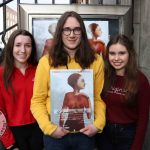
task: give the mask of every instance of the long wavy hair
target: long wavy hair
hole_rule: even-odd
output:
[[[57,24],[57,25],[54,37],[54,42],[52,47],[50,51],[49,52],[49,56],[50,64],[55,67],[61,66],[65,66],[68,68],[67,64],[70,59],[70,58],[69,54],[65,51],[63,44],[62,38],[62,34],[63,28],[65,23],[68,18],[68,17],[72,17],[76,18],[80,25],[81,29],[81,41],[77,51],[76,50],[75,57],[75,61],[80,65],[82,69],[88,68],[93,62],[96,58],[94,50],[90,47],[86,32],[85,26],[83,20],[80,15],[73,11],[67,11],[61,16]]]
[[[11,77],[15,66],[14,65],[14,61],[13,50],[15,38],[20,35],[27,36],[29,36],[31,39],[32,45],[32,49],[31,54],[27,62],[29,63],[27,64],[37,65],[38,61],[37,60],[37,52],[36,45],[33,35],[29,32],[25,30],[21,29],[18,29],[14,31],[10,36],[6,45],[4,49],[4,59],[2,63],[3,67],[4,67],[4,71],[3,76],[5,86],[8,91],[8,87],[10,87],[13,91],[13,87],[11,85]]]
[[[124,35],[118,35],[110,38],[110,40],[107,45],[106,50],[106,58],[104,59],[105,65],[105,81],[103,90],[103,94],[107,94],[107,92],[111,87],[114,83],[116,78],[116,74],[115,70],[112,66],[109,61],[109,50],[110,46],[111,46],[118,43],[126,47],[127,50],[129,54],[129,59],[125,69],[124,80],[125,84],[124,85],[125,90],[127,91],[125,95],[125,102],[127,102],[127,104],[131,104],[135,103],[135,96],[138,90],[138,69],[137,64],[136,53],[133,45],[133,41],[126,36]]]

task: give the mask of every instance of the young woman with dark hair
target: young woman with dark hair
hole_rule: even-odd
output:
[[[106,49],[105,70],[105,82],[102,94],[101,95],[106,104],[106,125],[103,133],[97,136],[97,141],[99,150],[142,150],[142,148],[147,127],[149,115],[150,93],[150,86],[148,81],[146,77],[138,68],[137,64],[136,53],[133,46],[133,42],[129,38],[124,35],[119,35],[111,38],[108,44]]]
[[[20,150],[42,150],[43,145],[42,138],[42,133],[32,114],[30,110],[30,104],[33,91],[33,86],[35,73],[37,64],[36,47],[35,41],[31,33],[25,30],[19,29],[13,32],[10,37],[6,45],[5,49],[4,58],[2,64],[0,68],[0,109],[6,118],[7,124],[6,130],[2,136],[1,135],[1,140],[4,145],[7,149],[12,149],[14,144],[16,144]]]

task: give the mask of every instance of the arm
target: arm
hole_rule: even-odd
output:
[[[90,119],[92,114],[92,110],[90,100],[88,97],[88,107],[86,108],[87,118]]]
[[[66,119],[67,121],[67,113],[68,115],[67,107],[68,109],[67,104],[67,94],[65,94],[65,97],[63,103],[62,109],[60,115],[59,124],[62,128]]]
[[[6,116],[7,116],[5,111],[5,107],[2,96],[2,90],[0,90],[0,140],[4,146],[6,148],[7,148],[14,145],[15,141],[12,133],[9,127],[8,128],[7,120]],[[0,83],[1,85],[3,84],[1,83]],[[0,88],[2,88],[1,86]]]
[[[7,127],[3,135],[2,135],[0,139],[2,143],[6,149],[10,149],[12,146],[13,148],[13,146],[15,143],[15,141],[12,133],[8,127]]]
[[[0,110],[0,139],[3,144],[5,148],[8,148],[14,145],[15,141],[12,133],[7,124],[6,117],[4,116],[7,116],[3,113],[4,111],[3,112],[1,108]]]
[[[85,111],[88,119],[91,119],[92,111],[92,109],[90,99],[86,94],[82,93],[81,93],[85,98],[86,99],[85,104],[85,108],[86,110]]]
[[[141,150],[144,142],[145,136],[146,131],[147,129],[149,114],[150,98],[150,86],[148,82],[148,81],[144,75],[142,78],[142,81],[140,77],[141,84],[140,82],[139,88],[140,88],[137,96],[138,104],[138,115],[137,126],[135,136],[135,138],[131,148],[131,150]]]
[[[106,120],[105,116],[106,108],[105,104],[102,99],[101,100],[100,94],[102,90],[104,81],[104,66],[103,61],[101,56],[97,55],[97,59],[95,63],[94,61],[93,67],[92,65],[94,72],[94,120],[93,124],[91,124],[80,130],[80,132],[81,132],[86,135],[91,137],[92,136],[96,134],[98,132],[102,132],[103,129],[105,125]]]
[[[56,130],[57,126],[51,123],[50,118],[50,82],[50,68],[48,58],[48,56],[45,56],[41,58],[37,67],[34,84],[33,95],[32,99],[31,100],[31,111],[33,115],[37,121],[40,127],[44,133],[44,134],[49,135],[50,135]]]
[[[101,94],[104,82],[104,64],[101,56],[98,56],[97,60],[93,67],[94,69],[94,115],[95,121],[94,119],[94,124],[97,129],[99,129],[99,130],[101,133],[105,125],[106,120],[105,116],[106,108],[105,104],[101,98],[100,95]]]

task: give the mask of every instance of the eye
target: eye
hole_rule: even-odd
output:
[[[73,29],[74,33],[74,34],[79,35],[77,34],[81,34],[81,28],[80,27],[76,27]]]
[[[19,44],[15,44],[16,47],[20,47],[22,45],[18,43]]]
[[[127,53],[124,51],[119,52],[120,55],[123,55]]]
[[[109,55],[113,55],[111,56],[115,55],[115,52],[111,52],[110,50]]]
[[[62,30],[65,32],[71,31],[72,30],[68,27],[67,27]]]
[[[32,46],[31,44],[26,44],[25,46],[29,48],[33,47]]]

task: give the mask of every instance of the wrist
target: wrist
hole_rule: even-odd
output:
[[[17,148],[16,143],[14,143],[14,144],[6,148],[8,149],[5,150],[15,150],[13,149]]]

